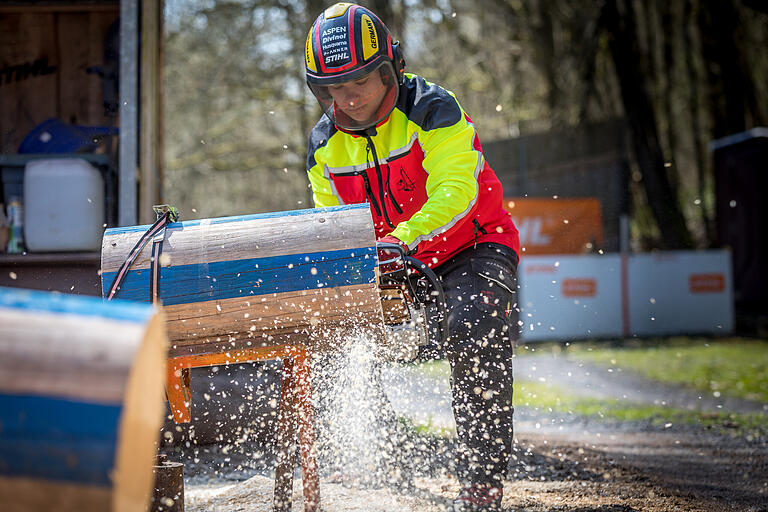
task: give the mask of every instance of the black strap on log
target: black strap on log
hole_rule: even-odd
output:
[[[158,205],[153,207],[157,218],[154,224],[141,237],[130,252],[120,267],[106,295],[106,300],[112,300],[119,290],[130,268],[149,240],[153,240],[150,263],[150,302],[156,303],[159,297],[160,288],[160,257],[162,253],[162,243],[165,237],[165,229],[169,223],[178,221],[180,216],[177,208],[167,205]]]

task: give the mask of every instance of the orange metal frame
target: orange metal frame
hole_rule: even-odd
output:
[[[167,360],[166,393],[176,423],[191,422],[190,369],[194,368],[275,359],[283,359],[283,369],[277,437],[277,463],[275,473],[274,508],[276,512],[290,511],[292,503],[293,469],[295,461],[297,432],[303,478],[304,512],[315,512],[319,510],[319,487],[316,458],[314,452],[314,412],[312,404],[309,361],[306,349],[303,345],[279,345],[267,347],[240,349],[232,352],[174,356]]]

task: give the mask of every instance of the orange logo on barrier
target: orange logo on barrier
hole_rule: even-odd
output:
[[[597,285],[595,278],[569,278],[562,281],[562,295],[565,297],[593,297],[596,295]]]
[[[602,246],[603,240],[602,218],[599,200],[595,198],[563,198],[559,199],[543,198],[506,198],[504,202],[505,207],[510,213],[519,231],[521,244],[526,254],[560,254],[594,252]]]
[[[525,268],[526,273],[532,274],[533,273],[554,273],[557,271],[557,267],[553,264],[535,264],[531,265],[526,265]]]
[[[691,293],[719,293],[725,291],[725,276],[721,273],[708,273],[706,274],[691,274],[689,277],[689,289]]]

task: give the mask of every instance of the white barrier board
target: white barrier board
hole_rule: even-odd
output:
[[[523,341],[560,340],[631,336],[649,336],[679,334],[727,333],[733,330],[733,298],[730,253],[724,250],[710,251],[683,251],[629,255],[623,268],[620,254],[590,255],[531,256],[522,258],[519,270],[521,336]]]
[[[612,254],[599,256],[587,255],[537,256],[522,257],[519,273],[522,339],[528,341],[575,338],[580,339],[613,336],[622,331],[620,272],[620,257]]]
[[[680,251],[631,255],[629,262],[628,285],[629,319],[630,334],[638,336],[706,333],[723,334],[733,331],[733,298],[730,253],[724,250],[703,252]]]

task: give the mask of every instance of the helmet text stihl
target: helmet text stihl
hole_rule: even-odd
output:
[[[398,42],[393,42],[390,32],[374,13],[364,7],[350,3],[337,3],[327,9],[317,18],[308,34],[305,46],[305,66],[307,83],[327,116],[341,129],[347,131],[361,131],[381,123],[389,116],[397,102],[405,64]]]

